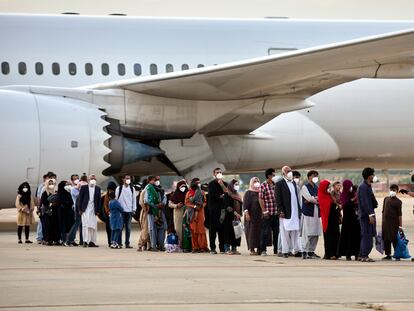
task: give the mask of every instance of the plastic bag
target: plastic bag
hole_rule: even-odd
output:
[[[377,251],[381,254],[384,254],[384,243],[382,237],[382,233],[380,230],[375,237],[375,247]]]
[[[235,235],[235,238],[238,239],[242,236],[243,230],[243,226],[240,221],[233,221],[233,227]]]
[[[409,253],[408,247],[408,243],[409,241],[407,240],[403,231],[399,231],[397,234],[397,244],[395,248],[393,257],[396,259],[406,259],[411,257]]]

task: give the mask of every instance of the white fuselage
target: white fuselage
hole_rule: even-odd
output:
[[[64,87],[78,87],[154,74],[226,63],[256,57],[390,32],[414,27],[414,22],[332,21],[317,21],[278,19],[247,20],[116,17],[17,15],[0,15],[0,86],[33,85]],[[367,164],[385,167],[411,167],[414,154],[414,147],[407,143],[413,139],[414,133],[412,118],[414,94],[414,80],[376,80],[362,79],[324,91],[310,98],[316,107],[305,110],[282,114],[255,131],[253,135],[207,137],[202,144],[195,144],[194,154],[201,156],[196,159],[189,159],[188,149],[179,149],[184,144],[162,141],[161,146],[174,164],[184,171],[194,167],[200,168],[208,162],[223,164],[228,172],[261,170],[267,167],[277,167],[287,164],[292,166],[345,167],[360,167]],[[22,176],[5,176],[4,181],[16,184],[22,181]],[[15,139],[11,131],[0,135],[9,139]],[[34,179],[38,180],[43,172],[38,171]],[[157,173],[167,172],[163,167]]]

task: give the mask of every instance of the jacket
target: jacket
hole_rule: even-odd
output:
[[[297,205],[298,206],[294,207],[291,206],[291,195],[290,190],[284,178],[276,183],[275,189],[276,205],[278,213],[284,213],[286,219],[290,219],[291,217],[292,212],[292,208],[298,208],[298,216],[300,220],[301,214],[301,210],[299,204],[299,198],[296,183],[292,182],[297,200]]]
[[[81,186],[79,193],[78,199],[77,210],[78,212],[83,213],[87,208],[89,200],[89,185],[83,185],[85,186]],[[98,214],[99,212],[100,205],[101,191],[100,187],[96,186],[95,185],[94,200],[93,199],[94,204],[95,214]]]

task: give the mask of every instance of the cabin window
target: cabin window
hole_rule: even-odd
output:
[[[102,75],[106,76],[109,75],[109,65],[107,63],[103,63],[101,66],[101,69]]]
[[[52,73],[55,75],[59,75],[60,73],[60,67],[59,63],[56,63],[56,62],[52,64]]]
[[[155,75],[158,74],[158,69],[156,64],[151,64],[150,67],[150,73],[151,75]]]
[[[197,67],[198,68],[202,68],[206,66],[202,64],[198,64]]]
[[[86,75],[90,76],[91,75],[93,74],[93,67],[91,63],[86,63],[85,66],[85,71]]]
[[[134,65],[134,73],[136,76],[140,76],[142,73],[142,69],[141,64],[137,63],[135,64]]]
[[[181,67],[182,70],[189,70],[189,65],[187,64],[183,64]]]
[[[27,67],[25,62],[19,62],[18,66],[18,70],[21,75],[25,75],[27,72]]]
[[[119,63],[118,66],[118,73],[120,76],[124,76],[126,72],[125,68],[125,64],[121,63]]]
[[[39,62],[38,62],[36,63],[35,64],[35,71],[37,75],[42,75],[44,71],[43,70],[43,64]]]
[[[7,75],[10,73],[10,67],[8,62],[2,62],[1,67],[2,74]]]
[[[76,68],[76,64],[74,63],[69,63],[68,70],[69,68],[69,74],[72,75],[76,75],[76,70],[77,72]]]
[[[166,71],[167,73],[175,71],[174,70],[173,65],[171,64],[167,64],[166,67]]]

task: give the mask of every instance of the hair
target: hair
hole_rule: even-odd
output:
[[[131,179],[131,175],[127,174],[125,174],[124,176],[123,174],[123,179],[127,178],[125,177],[130,177]]]
[[[30,205],[31,199],[31,190],[30,186],[28,182],[23,182],[18,188],[18,194],[21,195],[20,199],[20,203],[24,205]],[[28,188],[28,190],[27,192],[23,192],[23,188],[26,188],[24,187]]]
[[[275,169],[271,168],[270,168],[266,170],[265,173],[265,177],[267,180],[269,176],[274,174],[272,173],[275,173]]]
[[[79,176],[78,174],[72,174],[70,178],[72,182],[73,180],[74,182],[74,178],[76,177],[80,177]]]
[[[336,181],[332,183],[332,186],[339,185],[337,184],[341,185],[341,182],[340,181]]]
[[[319,173],[315,170],[310,170],[307,174],[307,176],[308,178],[312,176],[319,176]]]
[[[87,182],[88,178],[86,174],[84,173],[83,173],[80,179],[82,181]]]
[[[395,190],[397,193],[399,190],[399,189],[398,185],[394,184],[391,184],[393,185],[390,185],[390,190]]]
[[[151,180],[155,180],[156,178],[156,176],[154,175],[150,175],[150,177],[149,175],[147,179],[148,181],[149,183]]]
[[[58,176],[56,174],[50,171],[46,174],[47,176],[45,177],[51,178],[55,178]]]
[[[293,177],[301,177],[301,176],[300,172],[299,172],[295,170],[296,171],[292,171]]]
[[[363,180],[367,180],[369,176],[370,176],[374,175],[375,171],[373,168],[367,167],[368,168],[364,168],[362,172],[362,177],[365,179]]]
[[[213,171],[213,175],[216,171],[220,171],[223,169],[219,168],[215,168]]]
[[[116,195],[115,197],[115,192],[111,191],[107,193],[109,194],[108,195],[111,200],[115,199]]]

